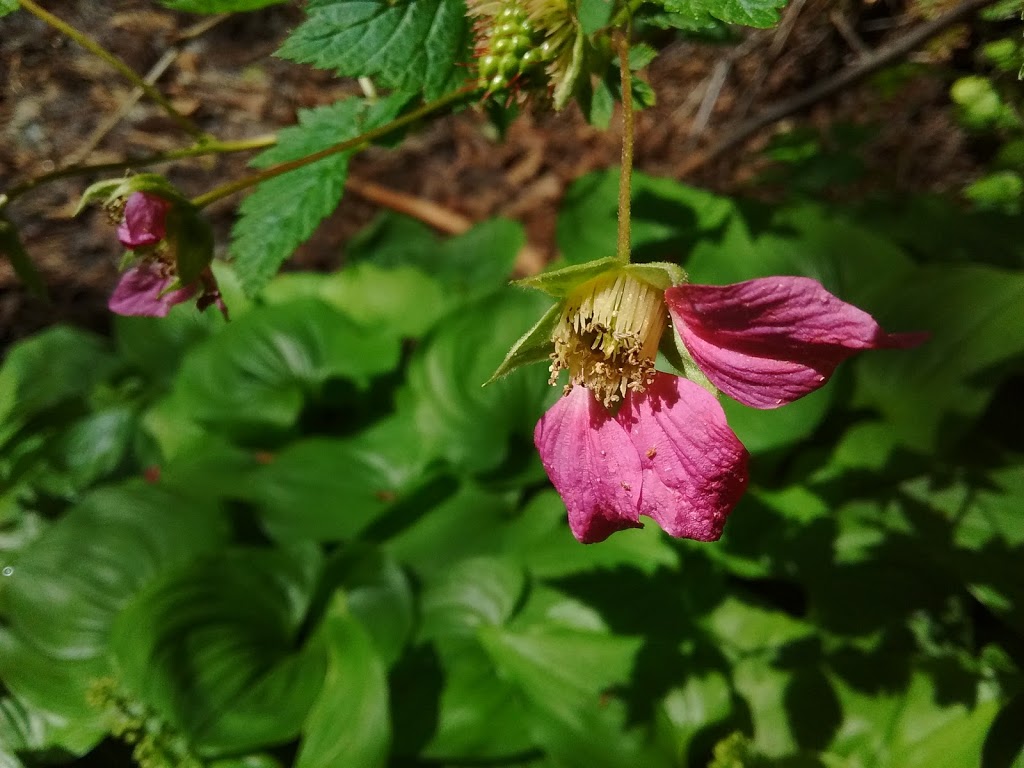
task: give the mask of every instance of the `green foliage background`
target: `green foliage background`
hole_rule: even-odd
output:
[[[636,178],[634,244],[639,259],[679,259],[695,281],[721,283],[770,274],[805,274],[878,316],[889,330],[929,330],[932,340],[914,351],[869,353],[844,366],[827,387],[793,406],[766,413],[726,403],[730,422],[753,454],[751,488],[716,545],[670,540],[652,524],[589,547],[575,543],[531,443],[533,424],[557,395],[542,364],[481,388],[510,345],[548,307],[544,297],[505,285],[524,235],[515,223],[496,219],[446,242],[410,220],[385,214],[349,247],[350,265],[335,275],[279,275],[250,301],[229,269],[217,268],[234,320],[180,306],[165,320],[117,318],[112,340],[57,326],[11,349],[0,377],[0,767],[69,762],[115,734],[138,743],[142,765],[277,766],[765,766],[1018,767],[1024,764],[1024,578],[1024,445],[1018,396],[1024,356],[1024,248],[1020,221],[993,212],[966,214],[929,197],[835,209],[805,201],[771,208],[742,204],[667,180]],[[559,246],[570,264],[606,256],[614,239],[615,174],[580,178],[567,197],[558,227]]]

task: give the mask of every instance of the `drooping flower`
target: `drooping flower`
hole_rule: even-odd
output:
[[[196,286],[188,286],[174,290],[173,286],[177,281],[175,275],[162,274],[159,262],[143,261],[124,272],[108,302],[108,309],[118,315],[135,316],[165,317],[174,305],[187,301],[195,295]]]
[[[131,249],[154,245],[163,240],[166,234],[166,220],[172,204],[167,200],[154,194],[143,192],[135,192],[127,200],[124,207],[123,218],[117,229],[118,238],[125,247]]]
[[[727,286],[687,285],[679,268],[670,264],[622,265],[609,259],[524,280],[561,300],[510,351],[495,377],[548,355],[553,385],[562,369],[570,373],[563,397],[539,420],[533,436],[547,474],[567,505],[571,530],[581,543],[597,542],[622,529],[640,526],[639,515],[651,517],[671,536],[715,541],[747,486],[747,452],[727,424],[723,410],[710,390],[686,378],[655,371],[655,356],[659,347],[675,356],[677,369],[688,371],[741,402],[758,408],[774,408],[823,386],[841,361],[860,350],[910,347],[924,340],[921,334],[886,334],[869,314],[836,298],[814,280],[798,277],[765,278]]]
[[[108,308],[116,314],[136,316],[165,317],[172,307],[195,297],[200,311],[215,303],[226,318],[228,314],[219,292],[215,279],[207,264],[212,246],[206,243],[208,228],[183,199],[174,201],[150,192],[134,191],[126,199],[115,197],[109,205],[114,210],[122,210],[118,203],[123,201],[122,217],[117,230],[118,237],[123,246],[131,250],[132,264],[123,274],[108,302]],[[191,254],[199,254],[198,272],[187,282],[183,282],[179,269],[183,247]],[[171,220],[176,205],[188,214]],[[188,242],[189,238],[200,242]]]
[[[694,361],[717,388],[739,402],[761,409],[774,408],[798,399],[824,385],[840,362],[862,350],[907,347],[923,342],[925,334],[887,334],[868,313],[833,296],[817,281],[804,277],[779,276],[722,286],[683,284],[667,289],[665,296],[675,327]]]

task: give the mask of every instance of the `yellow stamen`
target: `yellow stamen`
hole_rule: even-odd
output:
[[[556,383],[559,371],[568,369],[571,383],[585,386],[609,409],[619,402],[629,390],[642,392],[653,379],[655,358],[659,342],[666,323],[666,310],[662,292],[653,286],[619,271],[604,274],[579,286],[567,299],[561,318],[553,333],[554,351],[550,368],[552,385]]]

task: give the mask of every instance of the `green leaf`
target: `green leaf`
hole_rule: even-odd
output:
[[[18,0],[0,0],[0,17],[2,17],[13,12],[19,8]]]
[[[611,0],[580,0],[578,15],[579,22],[585,34],[591,35],[606,26],[610,21],[613,5]]]
[[[501,361],[504,352],[547,308],[547,299],[535,293],[505,291],[473,303],[446,317],[426,343],[419,347],[409,365],[406,391],[400,392],[400,410],[411,408],[428,452],[446,458],[464,471],[480,472],[496,468],[507,456],[509,438],[515,435],[528,439],[548,399],[558,394],[540,371],[505,378],[484,388],[484,384]]]
[[[296,763],[296,768],[318,768],[335,765],[350,765],[371,768],[387,764],[391,728],[388,715],[388,687],[385,666],[375,648],[371,637],[357,620],[345,613],[340,597],[330,611],[320,632],[328,653],[327,669],[320,695],[314,703],[302,728],[303,738]]]
[[[525,578],[521,569],[514,563],[507,560],[481,557],[460,561],[437,576],[426,585],[422,599],[421,639],[431,639],[445,635],[474,633],[484,626],[500,626],[510,618],[525,587]]]
[[[372,640],[377,654],[386,666],[391,666],[399,659],[412,633],[416,608],[410,582],[404,571],[394,559],[378,550],[351,556],[353,549],[341,555],[345,572],[340,584],[344,591],[347,609],[361,624]]]
[[[1024,328],[1019,321],[1019,308],[1024,300],[1024,273],[976,265],[921,267],[907,281],[891,287],[889,297],[879,303],[886,308],[877,316],[886,327],[929,331],[930,339],[915,349],[867,355],[857,361],[858,391],[854,404],[875,407],[886,416],[903,443],[924,451],[933,448],[941,436],[950,440],[957,434],[946,424],[950,416],[968,417],[978,413],[986,404],[997,380],[985,372],[1024,353]]]
[[[201,14],[213,14],[250,11],[285,2],[287,0],[160,0],[163,5],[172,10]]]
[[[779,9],[785,5],[788,0],[666,0],[663,4],[667,11],[689,17],[695,20],[700,20],[709,16],[728,23],[764,28],[771,27],[779,21]]]
[[[406,0],[400,3],[390,3],[385,0],[312,0],[306,6],[307,20],[294,31],[278,52],[279,56],[325,69],[335,70],[341,76],[353,77],[372,76],[379,87],[408,91],[422,90],[427,99],[436,99],[467,77],[456,65],[467,59],[471,35],[464,2],[460,0]]]
[[[118,365],[103,340],[93,334],[66,327],[55,327],[47,330],[13,346],[8,353],[0,371],[0,422],[5,424],[0,436],[15,423],[29,418],[76,396],[85,397],[96,384],[108,376]]]
[[[389,371],[398,363],[399,341],[386,331],[365,329],[331,307],[317,300],[305,299],[251,312],[224,327],[221,332],[192,351],[183,364],[174,392],[187,406],[192,418],[200,422],[243,429],[255,425],[289,427],[298,416],[306,396],[316,394],[328,379],[339,376],[363,385],[373,376]]]
[[[383,472],[364,458],[347,441],[323,438],[314,438],[293,443],[272,458],[267,465],[254,471],[245,485],[245,495],[259,507],[261,517],[272,536],[283,540],[308,539],[319,541],[336,541],[354,538],[389,507],[385,500],[397,492]]]
[[[208,756],[244,752],[289,741],[297,735],[321,686],[326,664],[324,648],[315,642],[298,649],[295,644],[319,561],[312,550],[291,553],[283,551],[229,550],[193,563],[158,580],[136,598],[118,618],[110,641],[124,685],[181,730],[195,747]]]
[[[330,304],[367,327],[385,327],[401,337],[418,338],[424,335],[450,306],[450,299],[438,281],[411,266],[382,267],[364,261],[327,276],[310,273],[292,273],[280,275],[269,283],[263,292],[262,298],[269,303],[280,303],[298,297],[313,296]]]
[[[497,218],[480,222],[461,235],[441,240],[419,221],[386,211],[379,216],[347,245],[346,254],[352,262],[369,261],[382,267],[413,266],[431,276],[460,297],[476,297],[490,292],[506,284],[513,270],[516,257],[526,240],[522,224],[507,219]]]
[[[251,294],[256,293],[300,244],[310,237],[322,219],[334,210],[342,196],[351,151],[332,155],[262,183],[240,204],[240,217],[233,227],[231,249],[235,268],[245,290]],[[277,145],[258,155],[251,163],[258,168],[264,168],[310,155],[387,123],[394,118],[408,100],[408,95],[395,94],[375,103],[354,97],[326,106],[299,112],[299,125],[281,130]]]
[[[180,203],[172,207],[167,217],[167,240],[172,253],[174,252],[178,278],[182,285],[190,285],[196,282],[213,259],[214,235],[209,223],[193,205]]]
[[[208,503],[185,502],[180,496],[149,486],[133,483],[96,491],[43,533],[12,563],[13,573],[4,580],[5,601],[11,634],[0,636],[0,674],[6,686],[65,727],[96,720],[84,703],[90,680],[110,673],[107,658],[109,636],[114,618],[138,592],[164,572],[180,566],[220,545],[226,537],[226,524]]]
[[[836,388],[831,383],[783,408],[771,410],[756,409],[745,406],[729,398],[723,398],[721,402],[730,426],[751,454],[764,453],[793,445],[812,434],[828,413],[834,399]]]
[[[6,217],[0,214],[0,254],[9,260],[15,272],[32,294],[45,298],[47,294],[44,282],[34,263],[22,244],[16,228]],[[0,7],[0,17],[4,10]]]
[[[187,304],[173,307],[165,318],[125,316],[114,316],[114,334],[119,354],[144,374],[146,378],[163,384],[169,383],[188,350],[211,334],[214,329],[224,324],[219,312],[196,312],[194,308]]]
[[[76,423],[61,438],[58,449],[61,462],[68,472],[76,488],[86,488],[100,479],[111,475],[120,465],[127,453],[136,428],[136,414],[132,409],[125,407],[116,407],[99,411]]]

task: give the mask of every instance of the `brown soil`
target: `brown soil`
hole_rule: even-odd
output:
[[[919,20],[915,9],[895,0],[793,0],[781,26],[767,31],[740,31],[741,41],[726,46],[683,42],[668,34],[660,42],[667,47],[646,73],[658,95],[658,106],[639,115],[636,163],[644,171],[679,178],[686,163],[734,125],[776,101],[803,90]],[[566,186],[581,173],[618,163],[619,137],[616,120],[607,133],[588,126],[574,107],[560,114],[526,112],[500,141],[476,109],[435,121],[394,150],[374,149],[354,159],[352,175],[433,202],[475,221],[498,214],[522,220],[535,250],[544,258],[554,253],[554,219]],[[851,88],[793,118],[759,133],[744,146],[687,176],[685,181],[728,193],[769,195],[771,190],[751,184],[767,163],[760,152],[776,132],[807,126],[824,131],[840,123],[877,127],[860,151],[869,171],[857,194],[875,189],[953,192],[979,170],[950,111],[947,94],[953,63],[966,57],[973,31],[964,25],[910,58],[921,67]],[[331,102],[359,90],[357,84],[270,56],[302,15],[298,4],[233,16],[187,42],[157,84],[182,112],[222,140],[268,134],[295,122],[297,110]],[[24,11],[0,21],[0,191],[61,166],[79,153],[95,129],[126,102],[132,88],[107,66]],[[107,327],[106,297],[114,284],[119,253],[109,221],[96,210],[71,219],[79,195],[92,178],[75,178],[40,187],[10,205],[8,211],[48,283],[50,304],[27,295],[6,263],[0,264],[0,347],[48,324],[70,322],[100,329]],[[201,17],[173,13],[143,0],[65,0],[48,6],[144,73]],[[189,138],[155,106],[142,99],[80,161],[103,162],[185,146]],[[293,267],[331,269],[342,263],[344,242],[373,216],[377,207],[351,193],[291,262]],[[197,194],[244,172],[248,154],[179,162],[165,171],[186,193]],[[223,252],[237,198],[210,207]]]

